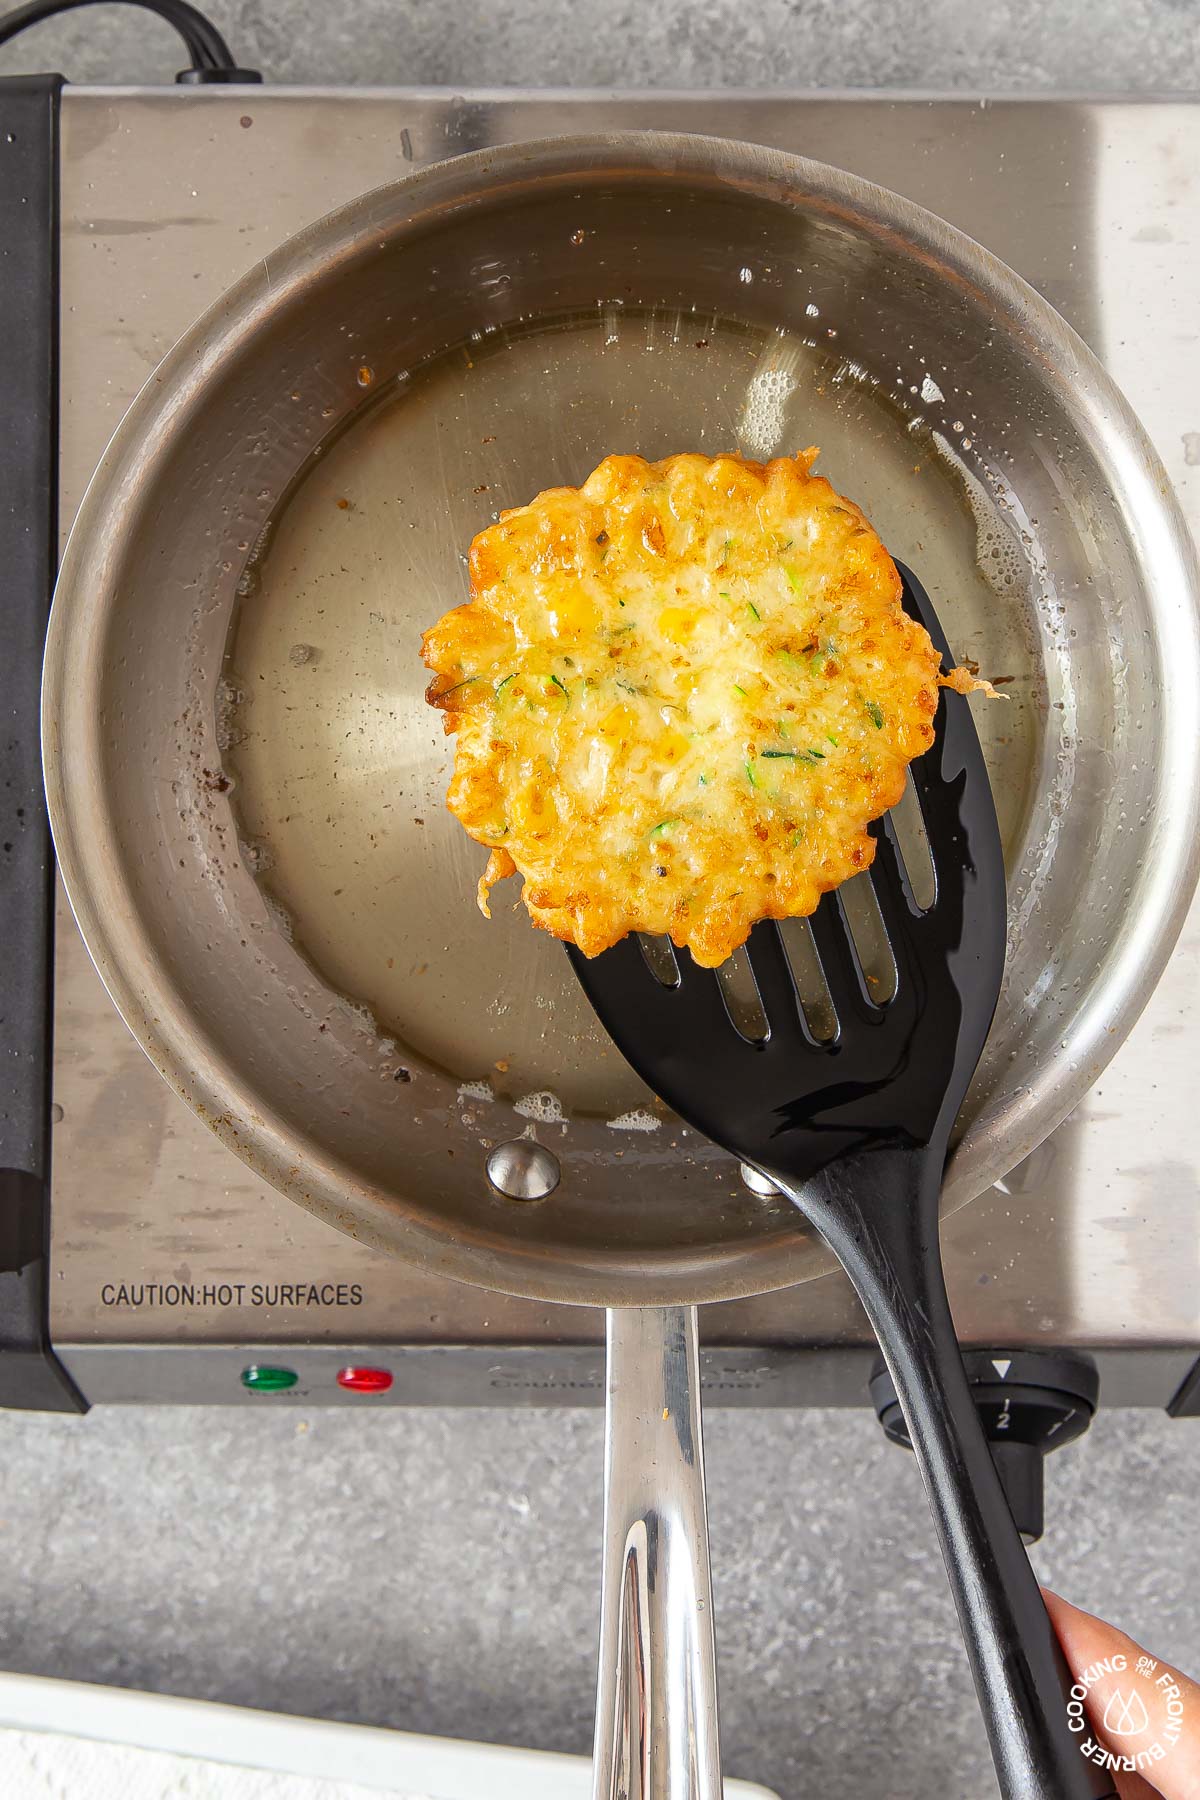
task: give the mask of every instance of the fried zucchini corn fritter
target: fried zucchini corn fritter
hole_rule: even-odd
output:
[[[865,827],[901,797],[908,763],[932,743],[940,660],[924,628],[903,611],[897,568],[859,508],[811,472],[817,451],[763,465],[733,456],[607,457],[581,487],[548,490],[477,535],[470,550],[470,601],[446,614],[424,637],[430,699],[457,738],[447,804],[471,836],[491,851],[478,896],[486,915],[490,885],[515,871],[524,877],[523,901],[535,923],[594,956],[632,931],[668,935],[704,966],[716,966],[744,942],[757,920],[810,914],[823,894],[872,862],[874,844]]]

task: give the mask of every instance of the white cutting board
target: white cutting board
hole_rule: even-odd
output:
[[[334,1723],[94,1685],[0,1673],[0,1794],[8,1800],[385,1800],[590,1800],[590,1766],[583,1758]],[[757,1785],[730,1780],[725,1783],[726,1800],[778,1800],[778,1796]]]

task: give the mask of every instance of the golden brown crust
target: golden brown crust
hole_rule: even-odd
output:
[[[982,693],[992,699],[1004,699],[991,682],[972,674],[967,668],[960,666],[939,675],[939,685],[965,696],[975,693]]]
[[[525,904],[536,923],[594,956],[632,930],[669,935],[705,966],[724,961],[760,918],[809,914],[822,894],[871,862],[874,846],[865,826],[900,798],[908,762],[931,744],[939,680],[938,656],[923,628],[903,611],[896,567],[858,507],[810,472],[816,450],[762,465],[733,456],[607,457],[581,487],[551,489],[478,534],[470,550],[471,598],[426,633],[422,652],[434,675],[427,693],[458,741],[447,803],[471,835],[493,852],[479,890],[483,909],[491,882],[519,870]]]

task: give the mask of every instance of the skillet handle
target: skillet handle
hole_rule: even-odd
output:
[[[607,1315],[607,1366],[604,1561],[593,1772],[593,1800],[721,1800],[715,1652],[704,1481],[696,1308],[688,1307],[613,1309]]]
[[[841,1160],[804,1190],[803,1210],[838,1257],[862,1300],[896,1388],[928,1496],[985,1721],[1003,1800],[1115,1800],[1113,1779],[1079,1752],[1082,1738],[1069,1730],[1067,1704],[1072,1681],[999,1480],[964,1370],[945,1288],[940,1252],[938,1206],[943,1155],[939,1150],[883,1148]]]

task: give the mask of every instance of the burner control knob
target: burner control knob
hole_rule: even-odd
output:
[[[1092,1360],[1068,1350],[996,1350],[964,1351],[964,1365],[1000,1479],[1020,1533],[1027,1545],[1040,1539],[1044,1528],[1043,1461],[1049,1452],[1080,1437],[1089,1426],[1097,1404],[1099,1383]],[[879,1363],[870,1379],[871,1399],[888,1439],[905,1447],[911,1446],[890,1374]]]

